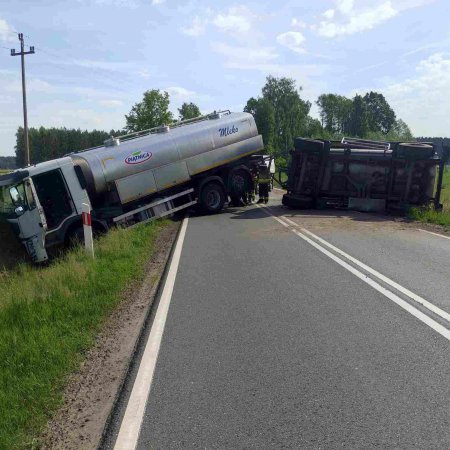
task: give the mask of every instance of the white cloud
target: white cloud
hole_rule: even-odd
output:
[[[165,2],[165,0],[152,0],[152,5],[159,5]]]
[[[168,92],[170,96],[175,98],[179,100],[186,100],[196,95],[195,91],[194,91],[184,88],[180,86],[171,86],[173,87],[168,87],[164,90]]]
[[[170,98],[176,102],[197,101],[207,101],[212,100],[210,96],[206,94],[201,94],[183,87],[181,86],[171,86],[162,90],[169,92]]]
[[[0,41],[8,42],[9,41],[15,41],[16,37],[14,36],[14,32],[15,33],[13,29],[5,20],[0,18]]]
[[[415,135],[436,136],[447,136],[449,132],[447,117],[450,117],[450,54],[436,53],[419,63],[416,68],[416,75],[403,81],[387,85],[382,91],[398,115],[410,125]]]
[[[302,29],[307,27],[307,24],[303,21],[294,17],[291,21],[291,26],[297,28]]]
[[[149,79],[152,75],[152,72],[147,69],[143,69],[136,72],[138,73],[136,74],[145,79]]]
[[[354,0],[336,0],[337,8],[341,13],[345,15],[349,15],[353,12],[354,6]]]
[[[247,37],[249,38],[259,34],[254,30],[253,23],[260,18],[245,6],[232,6],[226,11],[217,12],[209,8],[204,9],[201,15],[196,15],[193,19],[191,25],[186,27],[181,27],[181,32],[190,36],[196,37],[204,34],[208,25],[213,25],[220,31],[228,34],[233,37],[242,38]]]
[[[235,33],[244,34],[250,31],[252,27],[252,23],[255,18],[254,14],[245,6],[236,6],[230,8],[226,14],[219,14],[215,16],[212,22],[217,27],[222,31],[227,32]]]
[[[123,102],[120,100],[112,99],[108,99],[110,100],[103,100],[99,101],[99,104],[102,106],[109,108],[115,108],[123,105]]]
[[[329,20],[333,19],[335,14],[335,10],[333,9],[327,9],[323,14],[324,17]]]
[[[87,130],[98,129],[108,130],[113,129],[121,129],[124,125],[123,115],[118,115],[116,111],[102,111],[101,113],[94,109],[85,108],[81,106],[74,106],[67,102],[56,102],[45,105],[42,110],[42,114],[39,114],[39,118],[33,118],[33,123],[38,123],[43,126],[51,126],[87,129]]]
[[[259,47],[251,46],[239,47],[217,42],[211,44],[213,50],[224,56],[224,67],[228,69],[234,69],[244,71],[255,71],[259,72],[258,76],[262,75],[266,76],[269,74],[279,77],[287,77],[295,79],[303,88],[302,97],[314,101],[320,93],[326,90],[326,86],[323,80],[325,75],[331,70],[330,67],[324,64],[283,64],[277,61],[278,55],[273,47]],[[240,80],[240,84],[246,80],[240,74],[236,74],[236,80]],[[251,76],[252,80],[259,79],[252,74]]]
[[[304,41],[305,43],[305,38],[301,32],[295,31],[289,31],[278,35],[276,39],[279,44],[284,46],[297,53],[306,53],[303,47]]]
[[[126,8],[136,9],[139,5],[137,0],[94,0],[94,3],[100,6],[109,6],[121,8],[125,7]]]
[[[130,64],[127,62],[101,61],[103,60],[64,60],[59,62],[63,64],[75,65],[86,68],[93,69],[98,69],[107,71],[122,72],[128,72],[130,69]]]
[[[355,9],[354,0],[337,0],[336,7],[340,14],[340,18],[336,20],[335,10],[328,10],[323,13],[324,19],[319,24],[312,27],[320,36],[331,38],[344,35],[350,35],[367,30],[372,29],[384,22],[398,15],[399,10],[394,8],[392,1],[388,0],[365,9]]]
[[[254,68],[274,61],[278,56],[273,47],[252,47],[248,46],[244,47],[238,47],[223,43],[213,42],[210,47],[216,52],[224,56],[224,67],[237,69]]]
[[[55,91],[55,88],[49,83],[43,80],[36,78],[29,78],[27,82],[26,88],[28,93],[35,92],[50,93]],[[12,78],[8,81],[6,78],[2,85],[2,91],[10,93],[18,93],[22,92],[22,85],[20,81],[16,79],[14,81]]]
[[[181,27],[181,31],[185,34],[189,36],[197,37],[205,33],[206,27],[208,23],[208,19],[204,18],[202,18],[199,16],[195,16],[193,20],[191,25],[188,27]]]

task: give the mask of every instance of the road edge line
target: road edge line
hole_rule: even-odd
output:
[[[448,236],[443,235],[439,233],[433,232],[423,229],[418,228],[419,231],[423,232],[436,236],[446,239],[450,240],[450,237]]]
[[[417,294],[413,292],[391,279],[352,256],[320,237],[305,228],[301,227],[302,231],[345,258],[377,278],[408,297],[412,300],[426,308],[446,321],[450,323],[450,314],[440,308]],[[286,221],[287,222],[298,227],[300,226],[288,218],[283,216]]]
[[[119,430],[117,438],[114,445],[114,450],[133,450],[136,448],[147,403],[150,394],[153,377],[166,322],[176,278],[189,218],[185,216],[177,239],[167,275],[149,335],[145,347],[138,370]]]
[[[423,323],[427,325],[446,339],[450,341],[450,330],[446,328],[404,300],[399,297],[394,293],[384,287],[371,278],[349,264],[325,248],[296,229],[292,229],[289,223],[285,222],[278,217],[272,214],[268,208],[257,205],[257,206],[265,211],[267,215],[271,216],[276,220],[281,223],[299,237],[304,240],[322,253],[347,270],[361,280],[408,312]]]

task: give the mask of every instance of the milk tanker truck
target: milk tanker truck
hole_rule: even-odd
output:
[[[31,166],[0,177],[0,186],[8,191],[14,208],[7,219],[35,263],[47,261],[49,248],[69,242],[73,239],[82,239],[83,233],[82,218],[82,203],[88,204],[92,209],[92,226],[95,232],[107,231],[113,225],[130,226],[164,216],[194,205],[206,213],[220,212],[228,198],[238,200],[252,185],[252,165],[260,163],[262,157],[253,155],[264,148],[252,114],[224,111],[195,119],[107,140],[104,145]]]

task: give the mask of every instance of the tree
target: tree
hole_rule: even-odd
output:
[[[414,139],[413,135],[409,127],[402,119],[397,119],[387,137],[391,140],[400,141],[413,141]]]
[[[182,108],[178,108],[179,116],[180,120],[186,120],[190,119],[195,118],[201,115],[201,113],[199,107],[195,104],[191,102],[189,103],[184,102],[181,107]]]
[[[366,104],[363,99],[360,95],[356,95],[353,100],[352,111],[350,116],[349,129],[350,134],[356,137],[365,138],[369,130],[367,108]]]
[[[259,132],[262,136],[265,147],[268,153],[272,154],[273,150],[274,135],[275,129],[275,111],[271,103],[267,99],[263,98],[256,99],[252,97],[248,101],[243,111],[253,114]]]
[[[318,99],[316,103],[319,107],[322,126],[330,135],[338,134],[339,135],[345,134],[348,132],[349,120],[353,104],[352,100],[336,94],[322,94]]]
[[[369,130],[375,132],[380,132],[387,134],[395,124],[396,120],[395,113],[382,94],[372,91],[364,95],[363,100],[366,105],[367,111],[367,117]]]
[[[173,122],[173,114],[168,110],[170,101],[169,98],[169,94],[165,90],[162,94],[159,90],[153,89],[145,92],[144,91],[143,100],[133,106],[129,114],[125,116],[126,120],[126,125],[125,129],[130,132],[135,132],[159,126]]]
[[[295,80],[288,78],[277,78],[269,75],[266,79],[266,83],[262,89],[262,97],[272,105],[274,112],[274,125],[273,146],[275,155],[279,156],[283,155],[287,156],[287,151],[291,148],[294,138],[302,135],[306,131],[307,123],[307,119],[311,106],[310,102],[302,100],[299,94],[301,87],[297,91]]]
[[[308,116],[306,119],[306,130],[304,134],[305,137],[307,137],[315,139],[323,138],[323,128],[320,121],[317,119],[313,119],[312,117]]]

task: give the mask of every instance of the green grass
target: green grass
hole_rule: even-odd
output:
[[[275,173],[274,186],[277,187],[281,187],[281,184],[277,181],[280,179],[282,183],[283,183],[287,182],[288,178],[288,175],[286,171],[277,171],[276,175]]]
[[[23,264],[13,272],[0,272],[0,449],[36,448],[36,438],[42,431],[48,420],[62,402],[62,393],[70,373],[77,369],[85,353],[93,343],[96,334],[107,316],[119,302],[125,287],[142,279],[145,263],[153,251],[156,238],[168,222],[157,222],[130,230],[113,230],[95,243],[96,256],[94,260],[87,257],[81,248],[71,251],[49,267],[38,268]]]
[[[443,210],[439,212],[431,208],[425,209],[414,208],[410,210],[409,214],[409,218],[422,222],[435,224],[450,228],[450,170],[449,166],[447,166],[444,173],[443,184],[441,196],[441,202],[443,205]]]

